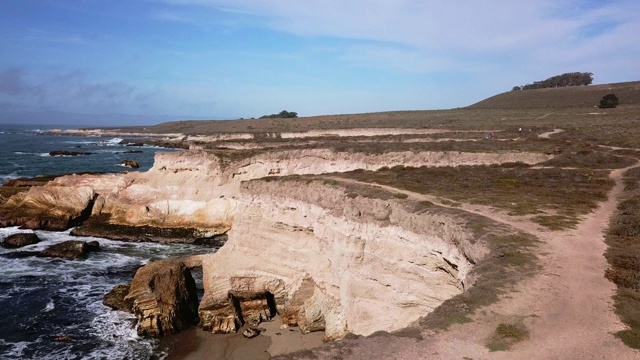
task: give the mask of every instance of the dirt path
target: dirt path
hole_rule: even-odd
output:
[[[517,285],[515,291],[503,297],[499,302],[477,312],[473,322],[454,326],[449,330],[439,334],[428,332],[423,333],[424,341],[398,338],[379,338],[365,339],[354,346],[344,358],[353,359],[391,358],[396,359],[625,359],[640,359],[640,352],[629,348],[611,334],[625,328],[613,311],[611,298],[615,291],[615,285],[603,277],[607,264],[603,254],[606,249],[603,239],[603,234],[616,207],[623,188],[622,175],[628,168],[615,170],[609,176],[616,182],[608,197],[594,212],[585,217],[576,229],[560,232],[546,231],[524,218],[512,218],[503,213],[487,207],[465,204],[461,209],[482,215],[520,230],[534,234],[542,241],[540,259],[542,269],[539,273]],[[530,337],[507,351],[490,352],[485,345],[499,323],[519,321],[523,322],[530,331]],[[417,199],[440,203],[438,198],[381,185],[374,185],[392,191],[403,193]]]
[[[551,135],[559,133],[565,131],[562,129],[555,129],[552,131],[543,133],[538,136],[541,138],[549,138]]]

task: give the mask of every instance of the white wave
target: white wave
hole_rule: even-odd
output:
[[[10,179],[15,179],[19,177],[17,173],[15,172],[13,172],[9,174],[0,174],[0,185],[2,181]]]
[[[49,312],[55,309],[55,304],[52,298],[46,305],[42,312]]]
[[[124,140],[121,138],[113,138],[104,142],[107,146],[120,145],[120,141],[121,142]]]
[[[38,153],[37,155],[41,156],[42,157],[48,157],[51,155],[48,153]]]
[[[24,354],[23,356],[24,351],[28,346],[30,342],[17,342],[13,343],[11,342],[7,342],[3,339],[0,339],[0,345],[7,345],[12,347],[3,354],[3,358],[8,359],[24,359]]]

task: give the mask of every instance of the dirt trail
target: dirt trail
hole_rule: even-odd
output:
[[[550,136],[564,131],[563,129],[555,129],[552,131],[543,133],[538,136],[541,138],[549,138]]]
[[[398,338],[382,338],[365,339],[355,344],[346,358],[351,359],[391,358],[399,360],[408,359],[640,359],[640,352],[629,348],[612,335],[625,327],[613,311],[612,296],[617,288],[603,276],[608,264],[603,254],[606,249],[603,234],[616,207],[623,189],[622,174],[627,170],[636,166],[612,171],[610,177],[616,182],[608,197],[595,211],[584,218],[576,229],[560,232],[547,231],[524,218],[514,218],[488,207],[465,204],[461,209],[481,215],[535,235],[542,241],[540,248],[540,260],[542,271],[517,285],[514,291],[506,295],[497,303],[477,311],[473,322],[454,326],[446,332],[440,333],[424,332],[422,341]],[[490,352],[485,345],[499,323],[519,321],[523,322],[530,331],[530,337],[507,351]],[[374,185],[392,191],[404,193],[414,198],[440,203],[436,197],[406,191],[386,186]]]

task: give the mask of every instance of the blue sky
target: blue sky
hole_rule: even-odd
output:
[[[298,112],[302,116],[398,110],[440,109],[465,106],[520,85],[566,72],[593,71],[596,83],[640,80],[640,3],[636,0],[605,1],[577,0],[445,0],[108,0],[2,0],[0,6],[0,121],[24,113],[125,114],[139,116],[131,121],[126,116],[114,117],[113,123],[128,122],[153,123],[170,119],[204,118],[215,119],[249,118],[286,110]]]

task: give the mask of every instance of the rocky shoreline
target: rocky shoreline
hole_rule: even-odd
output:
[[[473,285],[472,268],[487,253],[481,243],[476,242],[457,216],[416,210],[420,203],[348,195],[344,188],[328,186],[326,181],[284,181],[258,180],[267,177],[327,173],[365,168],[372,169],[403,164],[437,166],[455,163],[486,164],[519,161],[535,163],[549,159],[548,155],[531,153],[477,153],[443,152],[364,154],[309,149],[272,151],[231,159],[214,152],[193,150],[176,153],[158,153],[153,167],[147,172],[137,173],[67,175],[40,182],[0,202],[0,227],[19,226],[25,229],[65,230],[74,227],[71,234],[77,236],[95,236],[132,242],[187,243],[222,247],[217,253],[191,259],[176,259],[151,262],[138,270],[127,291],[122,285],[114,291],[124,297],[113,308],[130,310],[137,316],[139,335],[157,337],[175,333],[195,325],[211,333],[233,334],[247,324],[255,326],[278,316],[285,327],[297,327],[301,333],[324,332],[325,340],[339,339],[350,334],[369,335],[377,331],[393,331],[405,327],[431,311],[445,300]],[[195,295],[190,270],[195,266],[203,268],[204,296],[200,302]]]

